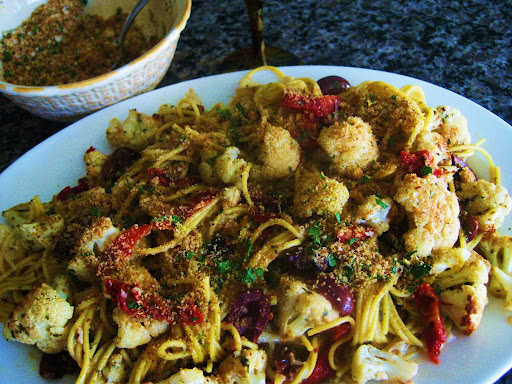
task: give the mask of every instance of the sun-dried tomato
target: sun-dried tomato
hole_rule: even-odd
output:
[[[352,245],[358,241],[366,240],[371,237],[375,234],[374,230],[363,226],[357,225],[351,225],[353,226],[344,227],[338,231],[337,236],[338,241]]]
[[[172,323],[178,323],[183,325],[199,323],[204,321],[204,314],[195,304],[188,300],[181,303],[175,304],[155,293],[147,293],[135,284],[128,284],[107,278],[104,283],[106,292],[110,295],[118,307],[130,316],[138,318],[151,318],[157,320],[166,320]]]
[[[431,360],[436,364],[440,364],[439,356],[443,345],[447,338],[447,333],[440,312],[440,300],[430,285],[423,281],[417,288],[414,294],[414,301],[420,313],[420,319],[425,328],[424,335],[428,353]]]
[[[139,241],[150,233],[153,228],[152,224],[139,225],[135,224],[113,239],[109,247],[106,252],[107,259],[121,259],[125,260],[129,259],[132,254],[132,249],[137,245]]]
[[[317,119],[322,119],[335,112],[341,100],[337,95],[327,95],[319,97],[308,95],[303,95],[293,92],[289,92],[284,95],[283,99],[281,102],[281,106],[312,113]]]
[[[297,123],[295,129],[289,131],[292,137],[297,140],[303,149],[310,149],[318,146],[317,140],[319,133],[319,123],[328,116],[336,111],[341,100],[338,96],[332,95],[327,95],[319,97],[308,95],[304,95],[294,92],[287,92],[281,102],[281,106],[300,111],[302,118],[300,123]]]
[[[73,196],[75,196],[90,189],[89,185],[86,178],[81,178],[78,185],[74,187],[68,186],[61,190],[57,196],[57,199],[63,201]]]
[[[169,173],[159,168],[147,168],[144,173],[148,176],[152,178],[158,178],[159,185],[168,186],[183,187],[191,185],[195,183],[197,179],[193,177],[179,178],[174,178],[170,177]]]
[[[443,169],[438,167],[434,162],[434,158],[429,152],[425,150],[420,151],[412,152],[401,151],[400,156],[402,165],[407,173],[414,173],[418,176],[424,176],[430,173],[437,177],[441,177],[444,173]]]

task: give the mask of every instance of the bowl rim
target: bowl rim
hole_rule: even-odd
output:
[[[164,47],[166,42],[178,40],[179,36],[184,29],[190,16],[192,0],[186,0],[186,5],[185,10],[181,19],[176,26],[171,30],[153,47],[142,55],[121,67],[98,76],[76,82],[50,86],[29,86],[10,83],[0,80],[0,93],[29,96],[34,95],[42,95],[42,92],[52,94],[60,94],[67,91],[89,86],[104,81],[113,76],[120,77],[133,66],[138,64]]]

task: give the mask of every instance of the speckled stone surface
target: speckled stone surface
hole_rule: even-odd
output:
[[[433,83],[467,97],[512,124],[512,1],[429,1],[397,1],[300,0],[288,1],[266,0],[264,9],[265,37],[267,43],[293,52],[307,64],[338,65],[376,69],[407,75]],[[179,42],[176,54],[169,71],[160,86],[214,74],[221,59],[234,50],[251,44],[244,1],[228,1],[194,0],[192,14]],[[43,120],[24,112],[2,96],[0,100],[0,172],[26,151],[67,125]],[[501,384],[512,384],[512,372],[497,382]]]

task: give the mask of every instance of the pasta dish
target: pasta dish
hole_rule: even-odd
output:
[[[7,225],[0,225],[0,315],[5,339],[36,346],[43,354],[39,371],[44,378],[57,378],[76,371],[76,383],[232,384],[236,383],[281,384],[412,382],[420,364],[443,364],[442,347],[454,337],[468,337],[478,329],[490,294],[504,298],[505,309],[512,310],[512,238],[498,232],[512,206],[512,200],[501,182],[500,171],[480,142],[472,143],[466,119],[455,106],[429,106],[419,85],[399,88],[381,81],[369,81],[353,86],[337,75],[319,79],[288,77],[275,67],[260,67],[244,75],[230,102],[206,109],[192,88],[176,105],[162,104],[152,116],[131,109],[124,120],[113,118],[106,130],[106,139],[116,149],[108,155],[91,146],[83,156],[86,174],[45,203],[37,196],[2,213]],[[478,177],[466,161],[477,152],[489,162],[488,180]],[[254,75],[269,70],[277,79],[267,84],[256,83]],[[417,362],[423,354],[430,362]]]

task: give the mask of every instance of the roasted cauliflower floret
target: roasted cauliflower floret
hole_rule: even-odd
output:
[[[149,318],[143,319],[136,319],[123,312],[120,308],[115,308],[112,317],[118,327],[118,331],[115,343],[118,348],[133,348],[148,343],[153,338],[157,337],[168,330],[170,326],[169,323],[163,320],[154,320]]]
[[[472,253],[471,250],[464,248],[444,248],[432,252],[429,258],[431,265],[431,269],[430,274],[437,275],[449,269],[457,269],[461,268],[464,264],[470,257]]]
[[[501,236],[495,234],[482,240],[478,245],[478,250],[490,263],[492,267],[490,277],[489,288],[489,292],[496,296],[505,298],[505,310],[512,310],[512,236]]]
[[[262,350],[242,349],[240,356],[236,357],[232,355],[227,358],[220,364],[217,375],[221,382],[227,384],[266,384],[265,372],[267,357],[266,353]]]
[[[487,301],[487,290],[484,284],[479,284],[475,285],[463,285],[458,288],[451,290],[447,290],[440,294],[441,308],[441,312],[450,318],[458,328],[468,335],[474,332],[479,326]]]
[[[465,210],[477,218],[479,225],[479,229],[486,232],[492,232],[499,228],[503,223],[505,216],[509,213],[512,208],[512,201],[505,187],[496,185],[483,179],[480,179],[472,183],[464,183],[460,184],[460,189],[457,194],[461,203],[461,209]]]
[[[317,141],[331,159],[331,167],[333,171],[341,175],[352,177],[362,177],[362,171],[378,158],[379,152],[376,139],[373,134],[371,126],[358,117],[349,117],[346,121],[337,123],[322,129]]]
[[[158,128],[163,125],[163,120],[161,116],[156,114],[151,116],[139,112],[135,110],[130,110],[128,116],[121,122],[118,118],[113,118],[110,122],[110,124],[106,131],[107,141],[116,147],[128,147],[137,151],[139,151],[152,144],[153,144],[155,134]]]
[[[426,130],[422,130],[417,136],[413,146],[413,151],[428,151],[432,155],[433,159],[433,163],[436,165],[441,165],[445,161],[451,159],[451,155],[449,151],[449,148],[444,138],[438,133],[434,132],[430,132]]]
[[[96,277],[98,262],[98,257],[97,253],[103,251],[114,237],[120,232],[113,225],[110,218],[102,217],[92,223],[89,227],[85,229],[74,251],[75,255],[73,259],[68,264],[68,268],[74,276],[83,281],[92,282]]]
[[[405,208],[409,222],[409,229],[404,236],[406,251],[411,252],[416,251],[418,256],[423,257],[428,256],[432,250],[453,246],[458,238],[460,226],[458,218],[459,208],[457,196],[448,190],[447,183],[431,174],[421,178],[411,173],[404,176],[393,199]]]
[[[275,126],[270,124],[266,124],[250,136],[251,144],[255,146],[256,157],[253,162],[250,173],[250,179],[257,181],[269,181],[283,178],[292,175],[300,163],[301,155],[300,147],[298,143],[285,128]]]
[[[434,117],[430,127],[432,131],[437,132],[444,138],[450,147],[458,145],[467,145],[471,143],[471,138],[467,126],[467,120],[458,109],[448,106],[440,106],[433,110],[434,113]]]
[[[325,176],[322,172],[314,170],[310,171],[300,165],[295,174],[295,184],[294,207],[296,213],[301,217],[305,218],[315,214],[322,216],[334,218],[336,214],[340,214],[349,198],[349,192],[345,185],[334,179]]]
[[[479,326],[487,301],[487,290],[486,285],[488,281],[488,276],[490,268],[490,263],[477,253],[472,251],[470,258],[460,267],[449,269],[440,274],[436,278],[436,286],[443,291],[439,294],[441,305],[441,312],[449,317],[460,330],[469,335],[474,332]]]
[[[221,155],[203,159],[199,166],[199,170],[202,178],[207,184],[215,184],[219,182],[232,185],[241,185],[241,177],[244,170],[248,164],[244,159],[240,157],[240,150],[236,147],[228,147]]]
[[[414,362],[405,360],[397,355],[390,352],[380,350],[371,345],[366,344],[360,346],[353,355],[351,370],[353,379],[357,384],[362,384],[372,380],[377,381],[390,381],[407,382],[417,375],[418,365]]]
[[[190,369],[186,368],[182,369],[177,373],[164,380],[158,382],[153,384],[217,384],[221,384],[216,378],[211,376],[205,377],[203,371],[195,367]]]
[[[86,170],[87,178],[94,183],[102,179],[102,169],[109,156],[100,152],[101,151],[93,150],[91,151],[87,151],[84,156],[84,162],[86,166]]]
[[[61,297],[57,291],[47,284],[43,283],[33,288],[19,305],[16,306],[4,328],[4,336],[7,339],[15,339],[19,342],[26,344],[34,344],[42,351],[48,353],[56,353],[65,349],[69,330],[67,326],[69,320],[72,318],[74,309],[66,300]]]
[[[367,197],[363,204],[359,205],[356,211],[355,217],[357,217],[357,223],[365,225],[374,228],[377,234],[380,235],[389,230],[390,212],[394,205],[392,198],[382,198],[372,194],[371,196]]]
[[[128,364],[121,353],[115,353],[110,356],[106,364],[103,368],[99,373],[105,381],[98,380],[98,382],[104,382],[110,384],[120,384],[125,382],[129,371]]]
[[[304,334],[307,330],[327,323],[339,317],[339,313],[326,298],[317,293],[310,291],[305,284],[291,277],[282,277],[278,289],[278,306],[277,323],[279,327],[279,333],[281,338],[286,341],[295,339]]]
[[[39,250],[50,248],[54,242],[55,236],[64,229],[64,218],[58,214],[54,214],[52,215],[44,216],[40,217],[38,221],[34,221],[21,224],[17,227],[20,237],[28,249]]]

